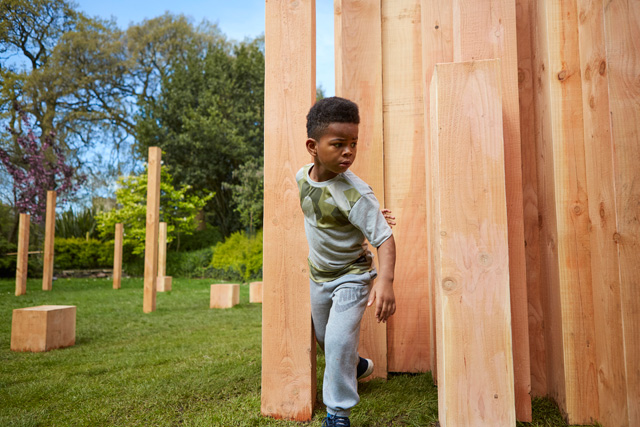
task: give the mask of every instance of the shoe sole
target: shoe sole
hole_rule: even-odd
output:
[[[372,374],[374,369],[374,364],[372,360],[370,359],[366,359],[368,362],[368,367],[367,369],[361,376],[357,377],[357,380],[360,380],[366,378]]]

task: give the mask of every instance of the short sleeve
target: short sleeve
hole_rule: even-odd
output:
[[[352,208],[349,214],[349,221],[362,232],[372,246],[377,248],[388,239],[392,235],[392,231],[386,220],[381,212],[379,203],[372,193],[362,195]]]

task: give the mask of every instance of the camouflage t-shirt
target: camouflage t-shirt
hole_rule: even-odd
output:
[[[301,206],[305,217],[305,229],[309,247],[309,255],[308,259],[311,278],[317,282],[328,282],[349,274],[360,274],[371,270],[373,256],[367,248],[365,237],[376,249],[393,234],[381,212],[379,204],[370,187],[350,170],[340,174],[328,181],[316,182],[309,177],[309,171],[314,164],[308,164],[299,170],[296,176],[299,190]]]

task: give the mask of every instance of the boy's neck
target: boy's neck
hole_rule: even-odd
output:
[[[323,167],[318,161],[314,159],[314,163],[309,172],[309,176],[313,181],[318,182],[323,182],[335,178],[338,174],[334,172],[328,170]]]

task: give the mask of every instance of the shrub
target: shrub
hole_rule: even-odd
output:
[[[263,234],[261,229],[252,237],[241,231],[233,233],[223,242],[219,243],[215,246],[211,264],[214,268],[222,270],[230,276],[225,279],[234,280],[240,280],[247,282],[253,278],[259,278],[262,274]]]
[[[55,245],[54,266],[58,269],[80,269],[109,268],[113,267],[113,254],[114,250],[113,243],[104,242],[94,239],[70,238],[55,238]]]

